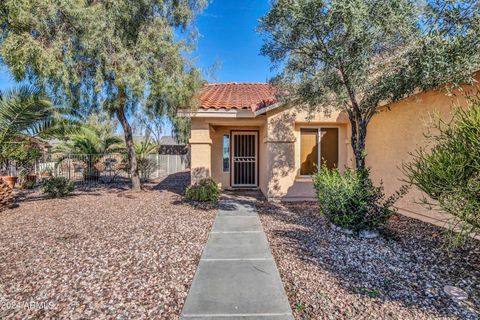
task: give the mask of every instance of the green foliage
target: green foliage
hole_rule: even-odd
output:
[[[21,86],[5,92],[0,92],[0,162],[2,163],[7,160],[25,160],[25,152],[33,152],[29,138],[34,137],[49,138],[56,137],[60,137],[68,133],[75,132],[78,128],[78,124],[76,114],[69,109],[53,105],[51,101],[43,91],[31,86]]]
[[[82,126],[77,133],[66,136],[67,141],[55,147],[54,151],[62,154],[62,157],[58,158],[57,163],[60,163],[71,155],[78,155],[82,161],[86,164],[86,169],[84,172],[84,179],[95,181],[99,179],[100,173],[97,167],[102,160],[109,154],[124,151],[123,140],[115,134],[115,126],[116,122],[103,117],[90,116],[86,124]]]
[[[455,109],[452,122],[446,122],[439,119],[434,126],[435,131],[426,136],[430,143],[429,148],[418,149],[413,155],[413,161],[404,164],[403,168],[411,183],[427,194],[433,201],[423,198],[423,203],[429,207],[439,208],[457,218],[454,227],[458,227],[459,233],[451,233],[454,241],[465,240],[466,234],[480,234],[480,97],[470,99],[468,107]]]
[[[404,0],[337,0],[333,1],[313,0],[279,0],[273,2],[271,10],[261,19],[259,29],[266,39],[261,52],[270,58],[275,65],[283,68],[274,81],[278,84],[285,99],[307,107],[311,113],[320,110],[328,112],[333,109],[342,110],[348,114],[352,127],[352,142],[357,168],[365,168],[365,144],[368,125],[380,104],[399,100],[419,89],[430,89],[451,82],[455,85],[472,81],[472,73],[478,69],[480,64],[480,7],[477,0],[426,1]]]
[[[57,198],[64,197],[70,194],[74,189],[74,183],[66,178],[62,177],[54,177],[56,178],[51,178],[44,182],[41,188],[42,192],[46,193],[49,197]]]
[[[63,138],[67,140],[64,143],[57,146],[54,151],[69,154],[102,155],[115,152],[120,152],[124,150],[123,139],[115,134],[117,122],[101,116],[100,117],[93,115],[88,118],[88,119],[85,125],[83,125],[79,131]]]
[[[33,142],[26,140],[24,141],[18,141],[12,144],[8,144],[0,148],[1,153],[0,157],[6,161],[4,162],[15,162],[18,171],[20,176],[24,176],[29,174],[33,172],[36,161],[40,159],[42,155],[42,153],[38,146]]]
[[[297,302],[295,305],[295,310],[300,313],[306,312],[304,311],[307,309],[305,304],[302,302]]]
[[[28,180],[24,180],[21,186],[24,189],[33,189],[35,186],[35,181],[31,179],[26,179]]]
[[[187,188],[186,193],[187,198],[195,201],[210,202],[217,202],[219,198],[220,192],[218,186],[214,180],[210,178],[203,178],[198,183]]]
[[[41,155],[37,140],[32,138],[46,138],[61,137],[68,133],[75,132],[78,128],[78,118],[76,114],[67,108],[60,107],[53,104],[43,91],[32,86],[23,85],[5,92],[0,92],[0,166],[2,169],[7,167],[9,162],[15,162],[21,176],[28,174],[33,171],[35,161],[39,159]]]
[[[378,289],[373,288],[373,289],[362,287],[360,287],[355,290],[358,292],[358,293],[366,295],[372,298],[378,297],[381,293]]]
[[[149,156],[153,154],[154,155],[158,153],[158,146],[150,141],[150,139],[146,139],[140,142],[135,142],[134,146],[137,157],[138,168],[140,177],[143,181],[149,180],[150,176],[155,168],[155,163]],[[128,162],[125,167],[128,171],[130,167]],[[125,158],[127,161],[128,159],[126,156]]]
[[[395,194],[387,198],[384,196],[382,184],[378,187],[374,186],[368,175],[368,171],[346,169],[342,175],[337,169],[329,169],[324,166],[313,177],[314,185],[321,213],[332,223],[340,227],[352,230],[355,232],[366,230],[373,230],[384,225],[395,209],[392,207],[396,200],[402,196],[406,191],[406,186]]]

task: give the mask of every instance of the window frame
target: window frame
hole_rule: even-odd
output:
[[[341,127],[339,126],[332,125],[330,126],[303,126],[299,127],[299,144],[298,161],[299,159],[298,176],[301,177],[311,177],[314,175],[305,175],[300,174],[300,169],[302,161],[301,156],[301,131],[304,129],[309,130],[316,129],[317,131],[317,144],[318,154],[317,156],[318,162],[321,162],[321,129],[326,128],[333,128],[337,129],[338,134],[337,135],[337,157],[338,161],[337,165],[339,165],[340,161],[340,148],[341,144],[340,131]],[[317,167],[319,167],[319,163],[317,163]]]
[[[227,133],[226,133],[222,135],[222,172],[225,173],[230,173],[231,171],[231,135]],[[225,148],[227,145],[228,149],[228,162],[227,160],[228,165],[228,169],[226,171],[225,166]],[[226,144],[225,143],[225,138],[228,138],[228,143]]]

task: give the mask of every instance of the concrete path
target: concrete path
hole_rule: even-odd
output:
[[[217,216],[199,264],[182,312],[181,319],[189,320],[198,319],[232,320],[237,319],[284,320],[293,319],[287,298],[274,260],[271,254],[265,233],[262,228],[260,220],[252,202],[253,198],[245,198],[235,197],[228,199],[221,200]]]

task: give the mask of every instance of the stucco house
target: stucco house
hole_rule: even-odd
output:
[[[354,156],[349,142],[351,131],[349,121],[344,113],[334,111],[329,114],[316,113],[312,115],[298,107],[277,103],[274,87],[264,83],[219,83],[205,85],[198,99],[198,108],[193,111],[184,111],[183,115],[191,118],[191,166],[192,184],[203,177],[210,176],[225,189],[248,188],[257,188],[270,200],[294,201],[315,199],[311,175],[322,158],[331,167],[345,168],[354,166]],[[428,130],[432,113],[437,113],[446,118],[450,117],[452,106],[466,104],[463,92],[448,96],[445,91],[432,91],[418,93],[394,104],[383,106],[370,122],[367,140],[367,164],[371,169],[372,179],[377,183],[383,181],[387,195],[392,193],[404,184],[401,170],[402,162],[409,159],[409,153],[425,143],[424,133]],[[421,197],[419,190],[412,189],[396,206],[406,215],[433,215],[416,203]],[[469,87],[466,91],[476,89]]]

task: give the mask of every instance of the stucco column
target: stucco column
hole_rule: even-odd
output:
[[[283,110],[278,110],[268,115],[266,135],[265,143],[267,151],[267,170],[268,174],[267,181],[267,199],[273,199],[280,198],[286,195],[289,188],[294,182],[296,173],[295,168],[295,143],[296,139],[294,131],[296,114],[294,110],[290,110],[281,112]]]
[[[192,119],[191,137],[189,141],[191,150],[191,183],[194,184],[203,178],[210,177],[211,175],[211,155],[212,141],[210,135],[210,131],[209,124],[207,123]]]

